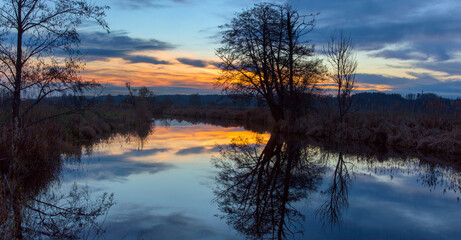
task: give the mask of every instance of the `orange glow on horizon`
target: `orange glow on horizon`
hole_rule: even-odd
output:
[[[390,91],[393,89],[392,86],[384,84],[369,84],[361,83],[357,82],[356,85],[353,90],[356,91],[368,91],[372,90],[383,91]],[[333,85],[329,84],[319,84],[318,87],[322,90],[337,90],[337,87]]]
[[[156,56],[160,60],[169,62],[171,64],[132,63],[120,58],[111,58],[106,61],[101,60],[89,62],[82,74],[83,79],[94,80],[101,84],[110,84],[122,87],[129,81],[133,87],[142,87],[140,86],[153,87],[165,86],[172,87],[188,87],[200,89],[213,89],[217,79],[221,74],[219,69],[213,65],[209,65],[205,67],[197,67],[184,64],[177,61],[174,55],[170,55],[162,54],[160,57]],[[393,91],[393,86],[385,84],[371,84],[356,82],[356,86],[354,90],[361,91],[377,90],[378,91]],[[318,82],[317,86],[321,89],[326,90],[332,90],[336,89],[331,80]]]
[[[99,83],[104,84],[111,84],[117,86],[124,86],[126,82],[130,82],[134,87],[147,86],[145,87],[164,86],[184,86],[208,89],[211,88],[213,83],[218,75],[218,69],[211,65],[204,68],[196,67],[174,62],[170,64],[161,65],[157,65],[146,63],[132,63],[119,58],[112,58],[107,61],[93,61],[87,64],[86,68],[82,73],[82,78],[90,80],[95,80]]]

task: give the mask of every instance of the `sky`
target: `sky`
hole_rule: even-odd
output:
[[[110,27],[110,34],[94,24],[86,24],[79,29],[82,41],[79,48],[86,61],[86,67],[82,74],[84,79],[93,79],[106,86],[105,92],[113,94],[123,94],[125,83],[129,82],[136,87],[145,86],[153,89],[155,94],[221,93],[220,89],[214,87],[213,83],[220,72],[215,65],[220,61],[215,55],[215,51],[220,45],[219,26],[229,22],[239,12],[263,1],[251,0],[98,0],[97,4],[110,6],[106,19]],[[385,1],[371,0],[272,0],[271,3],[290,4],[302,14],[317,14],[315,29],[307,36],[315,45],[318,58],[323,58],[321,51],[334,31],[341,31],[352,36],[359,65],[357,72],[358,89],[362,91],[380,91],[399,94],[431,92],[450,98],[461,97],[461,0],[389,0]]]

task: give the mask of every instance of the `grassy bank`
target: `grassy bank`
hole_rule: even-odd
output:
[[[346,117],[342,123],[338,123],[334,117],[326,118],[321,118],[317,115],[305,120],[304,126],[313,126],[306,129],[306,135],[321,138],[326,138],[335,141],[353,141],[368,144],[380,145],[404,151],[414,151],[455,155],[461,154],[461,119],[451,115],[431,116],[427,114],[407,114],[371,112],[357,112]]]
[[[4,159],[11,159],[14,154],[17,154],[16,158],[24,159],[31,158],[26,152],[33,152],[32,156],[39,155],[46,159],[47,152],[57,152],[65,156],[80,156],[83,151],[89,151],[92,145],[101,141],[106,141],[117,135],[133,136],[141,138],[147,137],[151,130],[151,123],[152,113],[143,108],[120,106],[96,106],[83,110],[69,112],[67,109],[58,106],[48,105],[43,105],[34,109],[24,120],[24,126],[17,131],[17,144],[16,142],[17,153],[12,153],[12,149],[13,131],[10,123],[3,123],[0,128],[2,135],[0,138],[0,157]],[[50,118],[48,116],[58,116]]]
[[[313,113],[306,117],[299,119],[294,123],[281,122],[277,127],[280,131],[295,134],[301,134],[316,139],[333,143],[346,143],[353,142],[376,148],[387,148],[402,152],[419,152],[429,154],[446,154],[454,156],[461,154],[461,119],[456,114],[435,116],[425,113],[397,113],[365,111],[348,114],[342,123],[339,122],[337,116],[329,111],[325,111],[321,113]],[[223,108],[171,107],[156,117],[181,119],[191,121],[204,122],[221,125],[231,123],[242,126],[250,130],[269,131],[274,127],[274,122],[268,109],[262,108],[237,109]]]

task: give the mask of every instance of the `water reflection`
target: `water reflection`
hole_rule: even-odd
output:
[[[12,164],[6,169],[1,169],[2,177],[0,188],[0,203],[1,228],[0,233],[1,239],[85,239],[90,236],[99,237],[104,232],[98,218],[104,215],[114,203],[113,196],[106,193],[95,199],[91,195],[88,188],[74,185],[70,191],[63,194],[57,181],[60,164],[55,162],[49,164],[37,165],[32,168],[19,167],[18,164]]]
[[[49,131],[49,128],[31,128],[27,134],[20,132],[14,145],[0,146],[0,172],[1,176],[0,187],[0,239],[99,239],[104,237],[104,218],[110,209],[115,203],[113,194],[104,193],[95,195],[87,186],[75,183],[66,189],[61,183],[63,165],[67,162],[78,164],[83,156],[91,151],[94,144],[112,139],[113,135],[101,136],[90,141],[76,141],[61,143],[52,138],[36,140],[44,131]],[[145,127],[141,129],[134,129],[130,132],[119,133],[127,137],[134,137],[142,141],[150,134],[151,123],[146,123],[149,130]],[[20,151],[10,151],[11,147]]]
[[[460,205],[456,200],[461,187],[459,167],[448,165],[446,160],[388,154],[379,155],[360,146],[356,149],[351,145],[323,145],[293,135],[271,134],[258,135],[242,128],[226,128],[203,124],[195,125],[185,122],[170,122],[167,127],[157,126],[154,130],[135,132],[128,140],[125,135],[107,138],[85,150],[78,146],[76,151],[46,151],[48,155],[29,154],[20,158],[34,160],[25,162],[16,169],[0,160],[2,179],[0,199],[1,229],[4,239],[14,239],[15,226],[21,226],[20,232],[23,239],[86,238],[99,237],[109,239],[184,239],[243,239],[239,232],[250,239],[266,238],[271,239],[444,239],[453,239],[461,234],[457,222],[461,217]],[[117,205],[112,206],[104,224],[105,214],[113,202],[112,196],[101,192],[114,192],[117,199]],[[67,162],[63,156],[83,156]],[[84,151],[91,151],[91,156],[84,155]],[[15,218],[21,223],[15,225]],[[50,237],[59,233],[59,237]],[[224,219],[217,219],[216,214]]]
[[[310,145],[308,140],[294,136],[272,133],[267,142],[257,137],[255,141],[245,137],[234,138],[229,145],[221,145],[220,156],[212,161],[218,172],[214,189],[215,200],[221,213],[219,215],[231,226],[249,239],[297,239],[304,235],[323,236],[319,234],[322,230],[306,224],[306,213],[313,213],[322,225],[316,225],[323,229],[327,227],[337,237],[343,236],[338,232],[343,221],[343,216],[350,205],[350,191],[357,177],[361,178],[360,185],[368,185],[362,181],[372,175],[377,181],[390,182],[384,179],[379,180],[383,175],[387,175],[393,184],[401,184],[400,188],[410,187],[409,183],[402,182],[402,175],[414,176],[421,185],[431,190],[442,189],[441,193],[457,194],[461,188],[461,174],[456,168],[431,161],[409,157],[405,158],[396,158],[391,155],[385,156],[363,151],[358,153],[349,146],[338,146],[328,149],[322,147]],[[432,235],[427,235],[426,230],[420,229],[422,239]],[[378,189],[363,189],[371,194]],[[409,211],[409,209],[388,209],[394,211]],[[404,230],[413,231],[412,226]],[[377,183],[374,187],[381,188]],[[360,238],[364,236],[354,235]]]
[[[321,181],[323,170],[313,158],[311,153],[296,137],[273,134],[264,146],[260,138],[256,144],[249,144],[248,138],[235,138],[231,144],[222,148],[221,153],[222,157],[214,160],[214,164],[220,171],[217,178],[218,186],[215,191],[218,205],[228,223],[236,229],[251,238],[259,238],[286,239],[291,235],[301,232],[302,223],[304,216],[297,209],[293,207],[292,203],[307,197],[312,192],[317,190]]]
[[[349,206],[349,202],[348,198],[349,194],[349,189],[352,181],[351,176],[349,170],[351,163],[345,161],[343,152],[339,152],[337,159],[338,159],[334,167],[334,171],[332,175],[331,182],[325,191],[322,191],[322,193],[327,199],[316,212],[322,222],[327,225],[337,225],[341,223],[341,218],[343,210]],[[327,155],[322,156],[325,157],[329,157],[328,153]]]

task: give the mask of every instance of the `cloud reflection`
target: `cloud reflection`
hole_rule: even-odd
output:
[[[144,173],[154,174],[163,171],[173,168],[172,164],[153,162],[142,162],[132,161],[130,157],[151,156],[166,151],[163,149],[150,149],[152,150],[138,151],[131,151],[121,155],[102,156],[97,158],[89,158],[85,159],[80,163],[76,163],[65,166],[65,169],[72,173],[67,175],[66,176],[66,180],[73,181],[81,178],[94,181],[107,180],[113,181],[116,180],[120,181],[126,180],[126,178],[132,175]]]
[[[107,239],[116,239],[123,235],[125,239],[157,239],[162,240],[191,239],[236,239],[233,234],[209,225],[198,217],[187,216],[183,213],[177,212],[162,215],[154,213],[159,210],[142,206],[131,205],[124,206],[123,213],[118,213],[111,217],[112,220],[108,222],[109,227],[106,235]]]

